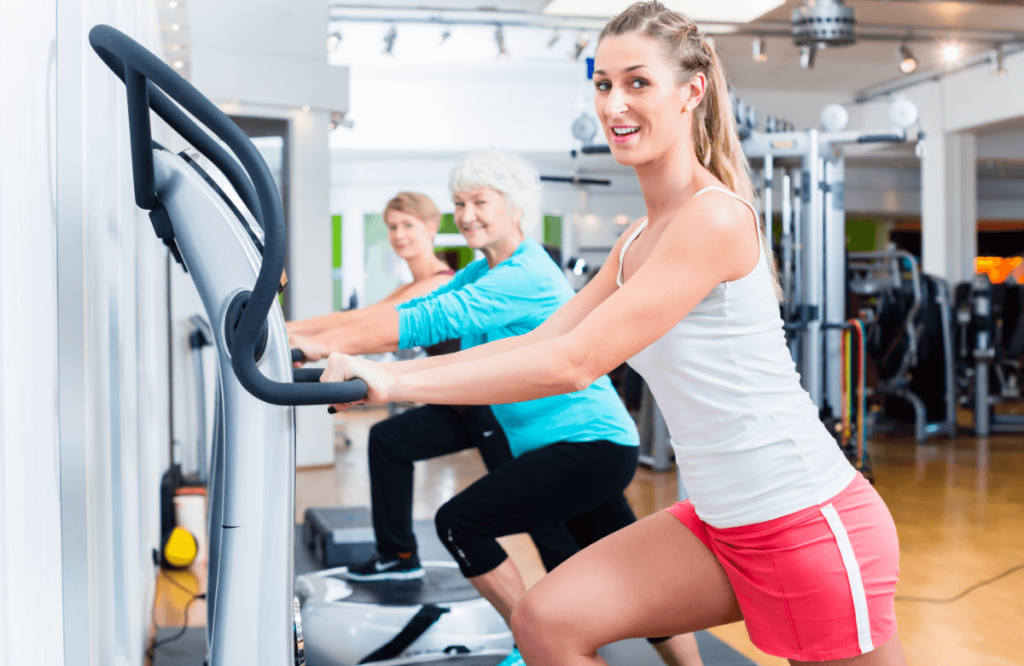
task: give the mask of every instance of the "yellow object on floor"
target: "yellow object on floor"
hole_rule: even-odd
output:
[[[181,569],[189,567],[195,559],[198,551],[198,544],[193,534],[181,527],[175,527],[164,546],[164,562],[172,568]]]

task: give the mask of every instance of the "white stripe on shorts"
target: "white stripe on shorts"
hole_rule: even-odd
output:
[[[836,540],[847,574],[853,600],[859,645],[862,655],[875,649],[872,643],[870,622],[866,595],[859,567],[847,532],[838,513],[831,503],[822,507],[821,511],[829,525]]]

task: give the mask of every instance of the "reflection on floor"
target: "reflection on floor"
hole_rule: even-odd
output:
[[[901,544],[901,573],[896,607],[900,632],[910,666],[1024,666],[1024,569],[974,590],[959,600],[939,604],[973,585],[999,575],[1024,562],[1024,436],[1002,435],[984,439],[962,436],[954,440],[937,439],[918,447],[908,434],[878,435],[869,446],[875,465],[876,486],[895,517]],[[296,517],[300,521],[307,506],[369,505],[366,448],[368,429],[388,414],[384,409],[359,408],[337,419],[337,458],[334,467],[297,472]],[[439,506],[484,473],[482,462],[474,451],[416,464],[414,518],[420,520],[430,519]],[[644,516],[671,504],[677,495],[674,473],[657,474],[641,469],[626,493],[638,516]],[[160,577],[154,619],[159,626],[181,625],[183,607],[191,596]],[[526,535],[503,538],[503,545],[520,568],[529,586],[544,574],[536,551]],[[762,653],[750,643],[742,623],[714,629],[710,632],[759,664],[774,666],[788,662]],[[180,572],[172,575],[186,590],[205,590],[205,575]],[[193,627],[204,622],[205,605],[199,600],[188,612]],[[352,445],[344,445],[346,433]]]

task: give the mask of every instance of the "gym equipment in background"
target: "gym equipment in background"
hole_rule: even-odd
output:
[[[845,236],[845,174],[844,145],[878,143],[906,143],[918,116],[911,102],[898,99],[889,115],[895,127],[879,131],[845,131],[846,114],[827,106],[821,117],[831,131],[750,132],[741,145],[756,172],[755,181],[761,180],[766,226],[772,228],[774,196],[781,196],[781,217],[780,278],[786,298],[783,313],[790,349],[801,376],[801,380],[828,426],[839,432],[845,403],[856,402],[844,394],[842,341],[844,333],[851,325],[846,321],[857,314],[849,312],[847,262]],[[955,434],[954,410],[944,408],[922,426],[917,416],[915,434],[919,442],[936,433]],[[940,404],[947,405],[953,400],[952,363],[945,364]],[[891,397],[905,397],[914,404],[909,387],[885,387]],[[933,300],[948,291],[939,285],[929,297]],[[900,284],[889,271],[888,284]],[[915,284],[922,282],[914,264]]]
[[[931,434],[940,433],[955,436],[955,398],[953,341],[949,288],[944,280],[920,273],[916,257],[904,251],[848,253],[849,292],[857,298],[857,313],[865,328],[865,351],[873,359],[878,376],[876,384],[867,390],[865,397],[878,396],[884,398],[885,415],[913,422],[916,441],[923,443]]]
[[[271,173],[250,140],[217,108],[159,58],[116,29],[101,24],[90,31],[89,42],[106,65],[126,84],[135,202],[148,213],[156,233],[192,277],[207,314],[219,361],[210,489],[206,664],[215,665],[305,664],[306,642],[345,634],[348,653],[364,661],[381,651],[380,637],[390,632],[392,644],[408,626],[402,624],[402,613],[416,615],[418,598],[408,597],[400,612],[369,599],[361,608],[363,623],[324,626],[324,634],[304,636],[302,610],[293,592],[295,443],[294,406],[355,402],[366,395],[364,382],[319,383],[320,370],[292,369],[283,317],[277,301],[285,255],[285,234],[282,207]],[[511,635],[504,627],[507,650],[477,654],[447,654],[410,646],[402,652],[407,661],[493,666],[511,649]],[[175,155],[152,140],[149,111],[153,110],[192,147]],[[485,602],[488,612],[444,613],[446,621],[465,622],[465,635],[492,624],[498,613]],[[449,604],[437,597],[435,614]],[[395,624],[380,623],[375,613]]]
[[[959,403],[974,411],[974,429],[977,436],[986,437],[993,432],[1024,432],[1024,415],[996,413],[996,403],[1021,400],[1022,362],[1024,355],[1024,286],[1007,284],[992,284],[988,275],[981,273],[969,282],[960,283],[956,288],[955,311],[956,315],[957,383],[960,390]]]

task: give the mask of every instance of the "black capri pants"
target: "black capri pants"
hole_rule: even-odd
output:
[[[489,406],[459,407],[428,405],[412,409],[374,425],[370,431],[368,452],[370,477],[372,517],[378,552],[389,559],[400,553],[417,551],[417,545],[413,530],[412,510],[414,481],[414,462],[457,452],[476,447],[490,473],[513,460],[505,434]],[[579,547],[563,524],[552,524],[529,531],[545,567],[549,571],[578,551]]]
[[[638,448],[605,441],[559,442],[526,453],[481,478],[440,508],[435,518],[438,534],[467,578],[488,573],[506,560],[507,554],[495,539],[501,536],[534,531],[563,523],[579,547],[583,548],[635,521],[635,517],[622,493],[634,476],[638,459]]]

